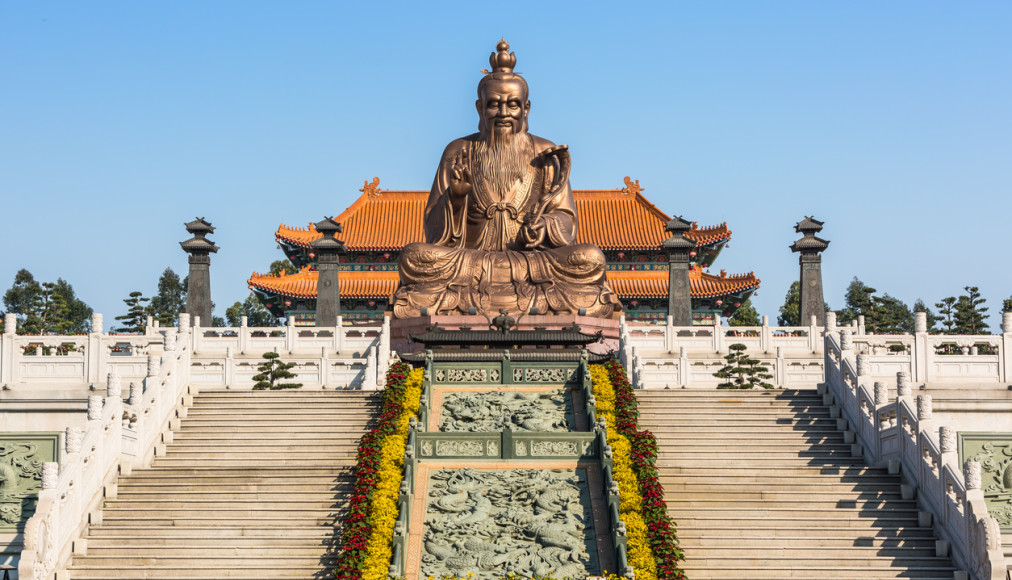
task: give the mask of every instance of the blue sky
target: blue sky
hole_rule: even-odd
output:
[[[279,222],[300,225],[340,212],[356,198],[363,181],[379,175],[383,189],[427,189],[444,144],[475,129],[474,88],[500,35],[509,40],[532,90],[531,132],[571,146],[575,189],[619,188],[630,174],[659,208],[708,225],[727,221],[734,235],[715,267],[732,273],[753,270],[763,280],[756,307],[774,319],[789,285],[798,275],[793,225],[806,214],[825,221],[824,281],[829,305],[838,309],[852,276],[911,304],[919,297],[930,303],[977,284],[989,302],[996,330],[1001,300],[1012,295],[1009,264],[1012,173],[1012,2],[848,2],[468,3],[206,2],[0,1],[0,194],[4,199],[0,289],[9,287],[18,268],[27,268],[43,281],[63,277],[111,324],[132,289],[151,294],[165,266],[184,274],[188,264],[177,243],[187,237],[181,223],[203,215],[219,228],[213,238],[222,248],[212,261],[212,293],[219,310],[247,295],[246,277],[282,256],[272,237]]]

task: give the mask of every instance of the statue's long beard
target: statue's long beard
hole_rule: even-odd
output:
[[[475,143],[472,157],[474,165],[471,169],[472,177],[483,181],[487,190],[494,193],[501,199],[508,197],[515,187],[516,182],[522,179],[534,155],[532,143],[526,132],[516,134],[511,131],[497,133],[494,129],[488,133],[487,139],[482,139]]]

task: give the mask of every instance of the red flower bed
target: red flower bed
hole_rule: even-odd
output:
[[[633,468],[637,478],[642,496],[641,513],[648,530],[648,536],[657,566],[657,578],[684,580],[684,576],[677,563],[685,557],[679,548],[674,524],[668,515],[662,487],[658,480],[658,473],[656,468],[657,446],[656,439],[651,432],[638,430],[638,403],[623,366],[614,359],[603,363],[615,392],[616,430],[630,440],[632,449],[631,456]]]
[[[355,470],[355,483],[341,538],[342,547],[336,564],[338,580],[359,580],[366,553],[367,544],[372,530],[369,524],[372,491],[376,488],[380,452],[385,438],[396,431],[396,423],[402,412],[407,376],[412,367],[404,363],[396,363],[390,367],[386,379],[386,386],[382,394],[381,412],[376,422],[376,427],[363,436],[360,442]]]

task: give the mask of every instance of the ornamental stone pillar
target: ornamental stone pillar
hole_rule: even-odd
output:
[[[315,224],[315,229],[323,236],[310,244],[317,257],[318,281],[317,288],[316,327],[336,327],[341,313],[340,306],[339,277],[339,259],[345,248],[344,243],[336,238],[336,234],[343,232],[343,227],[331,217],[326,217],[321,221]]]
[[[812,316],[816,318],[817,326],[825,326],[825,308],[821,270],[821,253],[829,246],[829,242],[814,235],[823,228],[823,222],[816,220],[811,217],[805,217],[805,219],[797,223],[795,229],[797,233],[802,233],[803,237],[792,244],[791,250],[800,254],[799,260],[800,266],[800,313],[799,321],[803,323],[809,321]]]
[[[689,272],[689,254],[695,247],[695,243],[683,235],[691,228],[691,223],[678,216],[666,223],[665,231],[673,235],[661,244],[661,248],[665,251],[668,257],[669,272],[668,299],[668,313],[674,326],[692,326],[692,311]]]
[[[210,253],[216,253],[219,248],[212,242],[204,238],[208,234],[213,233],[215,228],[202,217],[185,224],[186,229],[193,237],[180,243],[183,250],[189,254],[189,263],[187,299],[187,312],[191,315],[190,319],[195,323],[198,317],[204,326],[212,326],[212,312],[209,269],[210,263]]]

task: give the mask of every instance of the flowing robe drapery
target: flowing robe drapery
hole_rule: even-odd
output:
[[[575,202],[568,181],[546,201],[541,197],[551,186],[549,173],[535,157],[520,178],[501,195],[472,168],[472,191],[463,199],[455,201],[450,192],[454,163],[457,158],[470,159],[474,144],[480,138],[477,134],[451,142],[445,149],[435,176],[424,215],[425,243],[409,244],[403,248],[398,261],[401,283],[394,297],[394,315],[399,318],[419,316],[424,308],[431,314],[465,314],[472,310],[491,316],[503,309],[514,315],[536,308],[541,313],[576,313],[583,309],[587,315],[607,317],[621,308],[606,283],[604,254],[590,244],[575,244],[578,222]],[[525,218],[540,202],[547,202],[538,223],[544,225],[544,239],[529,249],[522,233]],[[535,153],[553,146],[550,141],[531,135]]]

